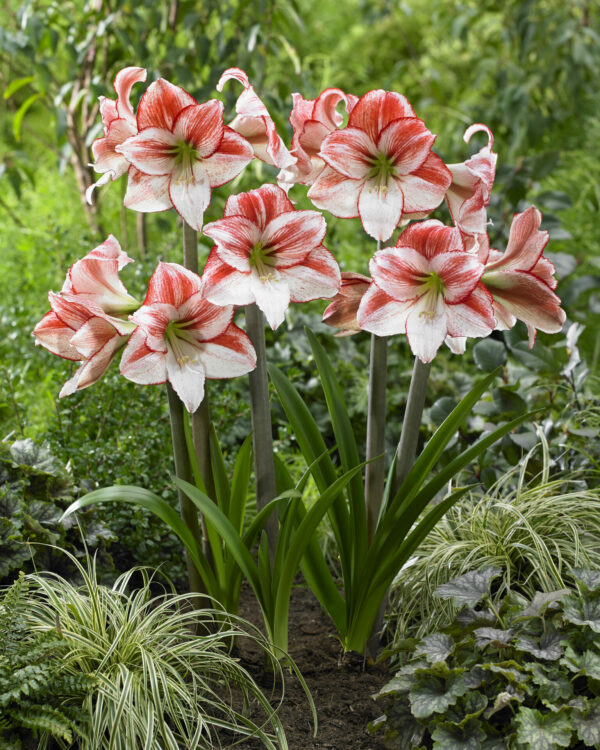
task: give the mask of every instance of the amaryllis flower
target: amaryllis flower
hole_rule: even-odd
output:
[[[124,346],[136,326],[127,319],[128,314],[139,307],[139,302],[129,295],[118,276],[119,270],[131,260],[121,249],[116,239],[111,234],[106,241],[71,267],[60,294],[48,293],[51,309],[36,326],[33,332],[37,342],[53,353],[64,358],[83,363],[74,376],[65,383],[59,395],[64,396],[93,384],[103,375],[116,353]]]
[[[532,206],[523,212],[515,215],[511,226],[507,248],[504,253],[491,249],[487,257],[482,258],[485,268],[482,280],[493,296],[497,328],[508,329],[513,327],[517,319],[526,323],[529,334],[529,346],[534,346],[536,329],[548,333],[556,333],[561,330],[566,318],[565,312],[560,308],[560,300],[553,290],[557,286],[553,264],[542,255],[548,240],[548,232],[539,230],[542,217],[541,212]]]
[[[490,129],[482,124],[473,124],[465,132],[464,139],[467,144],[474,133],[484,131],[488,136],[488,144],[464,163],[447,165],[452,175],[452,182],[446,194],[446,200],[454,223],[460,230],[467,245],[467,249],[477,249],[478,238],[487,232],[487,209],[494,180],[497,156],[493,151],[493,135]]]
[[[278,176],[279,185],[287,191],[295,183],[311,185],[326,166],[319,153],[323,141],[325,137],[342,126],[344,118],[337,108],[343,101],[348,115],[358,100],[356,96],[345,93],[339,89],[329,88],[324,91],[314,100],[306,100],[298,93],[293,94],[293,107],[289,120],[293,129],[292,152],[297,159],[295,164],[281,171]]]
[[[204,212],[210,201],[212,188],[222,185],[236,177],[253,157],[252,147],[243,137],[223,124],[223,103],[213,100],[199,105],[187,92],[162,78],[149,86],[140,101],[137,113],[137,133],[115,148],[139,171],[130,173],[124,204],[128,207],[143,212],[164,210],[173,206],[188,224],[199,231],[202,226]]]
[[[122,356],[120,367],[121,373],[131,381],[141,384],[157,384],[169,381],[189,412],[195,412],[203,398],[205,379],[234,377],[248,373],[256,367],[256,355],[248,336],[232,323],[233,306],[222,307],[212,304],[203,297],[200,277],[178,264],[161,262],[150,279],[148,291],[143,304],[131,318],[138,325]]]
[[[361,330],[357,320],[357,314],[360,302],[370,285],[372,279],[361,274],[353,272],[342,272],[340,289],[323,313],[322,321],[332,327],[339,329],[335,336],[342,336],[351,335]]]
[[[277,133],[276,126],[263,102],[250,84],[246,73],[238,68],[228,68],[221,76],[216,88],[221,93],[226,82],[231,79],[235,79],[244,86],[244,90],[237,100],[236,107],[236,116],[233,121],[229,123],[229,127],[246,138],[251,145],[256,156],[264,162],[282,169],[288,168],[296,162],[296,158],[291,155],[281,138]]]
[[[317,178],[308,192],[308,196],[318,208],[324,209],[341,218],[360,217],[365,231],[377,240],[386,241],[405,215],[431,211],[440,204],[451,182],[451,175],[441,159],[431,151],[435,137],[415,115],[411,106],[404,96],[376,89],[364,95],[353,108],[346,128],[331,133],[324,138],[319,154],[328,165]]]
[[[480,281],[484,268],[475,255],[466,251],[458,229],[445,226],[434,219],[410,225],[400,236],[395,248],[385,248],[376,252],[370,263],[372,283],[360,303],[357,318],[360,328],[381,336],[403,333],[407,335],[413,354],[424,362],[431,361],[446,337],[479,337],[488,335],[495,326],[491,296]]]
[[[116,147],[120,145],[128,138],[137,133],[137,127],[136,118],[130,102],[131,89],[134,83],[146,81],[146,70],[138,67],[127,67],[118,72],[114,81],[114,87],[117,94],[117,101],[100,96],[100,112],[105,136],[95,140],[92,145],[92,153],[95,161],[93,166],[95,171],[102,174],[101,178],[86,191],[86,199],[90,203],[93,191],[96,187],[100,186],[123,175],[128,171],[130,164],[124,156],[116,151]]]
[[[204,233],[215,241],[203,273],[203,286],[207,299],[217,304],[249,305],[255,302],[263,312],[270,326],[274,329],[282,322],[289,302],[302,302],[334,296],[341,285],[339,267],[332,255],[322,244],[326,229],[325,219],[317,211],[297,211],[282,189],[274,185],[264,185],[259,189],[233,196],[227,200],[224,218],[205,226]]]

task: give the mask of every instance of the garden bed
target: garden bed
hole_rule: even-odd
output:
[[[310,709],[303,688],[296,677],[287,675],[284,700],[279,712],[286,734],[290,750],[312,750],[329,748],[336,750],[385,750],[385,745],[376,737],[367,733],[367,724],[383,713],[371,698],[389,679],[390,675],[381,665],[363,665],[363,660],[352,654],[341,664],[342,651],[333,626],[310,591],[301,585],[292,591],[290,613],[289,650],[306,682],[316,705],[319,723],[317,737],[313,737],[313,728]],[[264,673],[264,655],[251,641],[245,640],[239,644],[239,655],[244,665],[269,696],[273,676]],[[256,600],[246,585],[241,592],[240,615],[260,628],[262,620]],[[263,747],[259,742],[248,741],[243,746],[253,750]]]

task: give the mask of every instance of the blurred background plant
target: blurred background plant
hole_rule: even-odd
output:
[[[143,485],[173,502],[167,409],[161,390],[125,383],[113,369],[98,385],[59,402],[56,397],[72,366],[34,348],[30,330],[47,309],[46,290],[60,288],[68,266],[113,232],[136,262],[124,270],[124,281],[133,294],[139,293],[158,260],[180,261],[179,230],[174,212],[140,215],[122,208],[124,181],[101,188],[91,208],[81,198],[92,180],[90,145],[99,132],[98,95],[113,96],[112,81],[117,70],[131,64],[148,68],[150,81],[160,74],[183,86],[201,101],[212,95],[220,73],[229,66],[244,67],[289,144],[288,116],[295,90],[310,99],[330,85],[359,95],[378,86],[404,93],[437,136],[436,149],[447,162],[461,162],[481,144],[464,145],[462,134],[471,122],[486,122],[494,132],[499,167],[490,209],[492,246],[504,247],[512,214],[533,202],[542,210],[551,238],[548,254],[557,266],[558,290],[568,314],[568,336],[540,337],[530,352],[522,328],[470,345],[466,356],[439,353],[430,381],[424,437],[471,386],[474,375],[504,363],[505,380],[455,438],[443,460],[448,460],[483,429],[539,405],[548,409],[542,427],[549,446],[550,474],[598,466],[600,406],[594,394],[599,372],[600,255],[597,218],[600,205],[600,133],[595,86],[600,70],[600,10],[592,0],[508,0],[504,3],[470,0],[449,4],[443,0],[344,0],[343,9],[333,0],[173,0],[169,2],[10,0],[0,9],[0,184],[0,422],[6,443],[33,437],[69,468],[74,487],[87,490],[117,482]],[[270,360],[285,367],[332,444],[309,345],[301,330],[308,323],[338,363],[357,431],[364,430],[367,390],[368,335],[336,340],[318,321],[324,302],[291,309],[287,321],[268,342]],[[147,514],[114,504],[97,511],[96,519],[120,540],[110,549],[116,566],[122,569],[136,562],[164,563],[175,581],[183,576],[179,545]],[[246,379],[235,379],[212,389],[213,417],[225,448],[240,445],[250,427]],[[536,427],[523,427],[481,458],[469,478],[488,489],[527,454],[537,439]],[[356,221],[330,221],[326,242],[344,269],[365,272],[374,248]],[[389,434],[398,434],[411,367],[407,344],[397,339],[389,349]],[[273,169],[256,161],[229,189],[216,190],[206,221],[220,217],[226,196],[275,179]],[[275,412],[276,450],[292,466],[294,441],[281,413]],[[238,90],[233,82],[224,91],[226,110],[231,116]],[[301,188],[294,188],[299,208],[309,207]],[[542,470],[536,455],[529,462],[531,477]],[[210,243],[202,237],[200,246],[207,254]],[[516,489],[514,472],[506,492]]]

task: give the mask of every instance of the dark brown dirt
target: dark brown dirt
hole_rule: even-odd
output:
[[[296,587],[292,593],[290,614],[289,651],[307,684],[317,708],[318,720],[318,735],[313,738],[313,726],[310,708],[302,686],[295,676],[287,674],[284,700],[278,712],[285,730],[290,750],[385,750],[385,746],[379,738],[366,732],[368,723],[382,714],[382,709],[371,698],[391,677],[384,667],[377,665],[364,665],[362,657],[356,654],[348,654],[343,664],[340,662],[342,651],[333,626],[310,591],[303,587]],[[251,642],[243,640],[239,645],[239,655],[244,665],[271,699],[272,675],[264,674],[264,656]],[[244,589],[242,595],[239,614],[257,626],[261,627],[261,616],[254,598],[249,590]],[[264,748],[261,744],[248,741],[243,746],[249,750]]]

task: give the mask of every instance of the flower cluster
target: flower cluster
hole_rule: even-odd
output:
[[[186,223],[215,242],[201,277],[176,264],[159,262],[142,305],[129,295],[117,274],[130,260],[112,236],[71,267],[61,292],[49,295],[51,310],[34,329],[36,341],[57,355],[82,363],[60,393],[65,395],[95,383],[121,349],[121,374],[137,383],[170,382],[190,412],[196,410],[203,397],[205,378],[231,377],[251,371],[257,359],[248,337],[232,322],[235,306],[257,304],[274,330],[280,324],[290,303],[333,297],[323,320],[347,334],[363,329],[379,336],[406,334],[413,353],[424,362],[431,361],[444,341],[455,352],[464,351],[466,338],[486,336],[493,330],[513,327],[517,319],[526,322],[532,346],[537,330],[553,333],[561,329],[566,316],[555,293],[554,266],[542,255],[549,235],[541,229],[541,213],[533,206],[514,217],[505,252],[490,248],[486,217],[497,164],[492,132],[480,123],[467,128],[465,142],[482,130],[489,142],[464,163],[446,164],[432,149],[436,139],[403,95],[376,89],[358,97],[330,87],[312,101],[293,94],[291,149],[286,148],[267,109],[240,68],[225,70],[218,83],[219,92],[230,79],[243,85],[232,122],[223,122],[224,104],[216,99],[199,104],[188,92],[161,78],[148,85],[135,111],[130,102],[133,84],[146,81],[146,70],[129,66],[118,73],[114,82],[117,100],[101,98],[100,109],[104,133],[91,147],[100,178],[91,189],[127,174],[126,206],[146,213],[174,208]],[[305,185],[313,205],[341,218],[359,217],[365,232],[377,241],[378,249],[369,263],[371,278],[355,273],[341,273],[333,256],[323,245],[327,225],[319,210],[296,210],[287,193],[296,184]],[[212,189],[231,181],[256,157],[279,169],[278,183],[228,197],[223,218],[203,226]],[[445,199],[454,226],[428,217]],[[398,227],[406,226],[393,247],[382,247]]]

